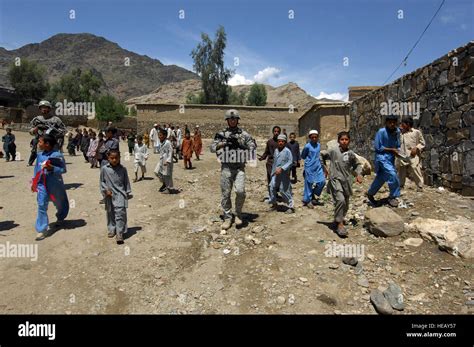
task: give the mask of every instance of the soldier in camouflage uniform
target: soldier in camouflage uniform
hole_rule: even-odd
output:
[[[232,210],[231,196],[232,186],[234,186],[236,195],[235,204],[235,225],[238,226],[242,225],[242,210],[245,199],[245,165],[248,159],[254,160],[256,148],[256,143],[247,132],[237,126],[240,118],[238,110],[232,109],[226,112],[225,116],[228,126],[226,129],[216,134],[214,139],[210,147],[211,152],[216,153],[221,163],[221,203],[224,213],[224,222],[221,229],[228,230],[232,224]]]
[[[44,134],[50,134],[55,138],[57,142],[54,148],[56,150],[62,150],[62,146],[64,142],[64,137],[67,131],[66,127],[62,121],[59,117],[50,113],[52,107],[49,101],[45,100],[41,100],[39,104],[40,115],[32,119],[30,123],[30,134],[34,135],[36,140],[32,152],[34,152],[34,156],[36,156],[36,147],[39,137]]]

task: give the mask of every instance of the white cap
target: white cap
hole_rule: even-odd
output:
[[[199,125],[196,125],[196,128],[199,128]]]
[[[287,139],[286,135],[282,134],[280,134],[279,136],[278,134],[277,140],[282,140],[287,141]]]
[[[309,136],[310,136],[314,134],[317,135],[319,134],[317,130],[310,130],[309,133],[308,137]]]
[[[157,124],[156,122],[153,126],[155,127],[159,125]]]

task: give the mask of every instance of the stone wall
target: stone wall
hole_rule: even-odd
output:
[[[352,101],[361,97],[370,92],[379,88],[381,87],[379,86],[351,86],[349,87],[348,88],[348,101]]]
[[[352,145],[358,153],[372,160],[374,156],[373,141],[375,133],[383,124],[383,117],[381,113],[381,106],[383,102],[412,102],[419,103],[420,110],[418,118],[415,114],[415,126],[423,131],[426,142],[426,148],[422,155],[423,170],[426,184],[431,185],[441,185],[464,195],[474,195],[474,90],[474,41],[452,51],[432,63],[403,76],[394,82],[353,101],[350,109],[352,141]]]
[[[278,125],[287,130],[287,133],[294,132],[298,133],[298,119],[300,115],[297,109],[290,110],[282,107],[263,107],[220,105],[189,105],[167,104],[137,104],[137,125],[139,133],[150,130],[154,123],[164,124],[165,123],[170,123],[181,128],[186,124],[192,129],[197,125],[199,125],[204,137],[210,138],[214,137],[215,133],[227,126],[224,117],[226,111],[233,108],[238,110],[241,118],[240,122],[240,126],[255,137],[268,137],[271,133],[271,129],[274,125]]]
[[[299,124],[299,136],[307,136],[310,129],[316,129],[320,134],[320,141],[324,144],[337,137],[337,133],[342,130],[348,130],[350,125],[349,110],[349,104],[316,104],[301,116],[298,122]]]

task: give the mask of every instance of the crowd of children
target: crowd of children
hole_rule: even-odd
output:
[[[289,143],[285,134],[280,134],[280,127],[276,126],[273,129],[273,137],[267,141],[265,152],[259,159],[267,159],[267,176],[269,197],[265,199],[271,206],[271,210],[275,210],[277,206],[278,193],[282,194],[281,199],[289,205],[285,213],[294,213],[294,205],[291,187],[291,183],[296,183],[297,179],[296,172],[300,160],[304,159],[304,188],[302,201],[304,206],[314,210],[314,205],[320,205],[319,198],[322,193],[327,181],[327,191],[332,197],[334,204],[334,230],[341,237],[347,237],[348,233],[344,225],[344,219],[348,211],[354,174],[356,183],[362,183],[362,164],[358,161],[355,153],[349,149],[350,135],[348,131],[341,131],[338,135],[338,146],[321,152],[318,130],[309,130],[308,140],[300,154],[299,145],[295,139],[295,134],[291,132]],[[387,200],[390,206],[397,207],[399,203],[400,189],[404,186],[407,174],[413,179],[418,190],[422,190],[423,184],[420,155],[425,146],[425,142],[421,131],[413,128],[414,122],[411,117],[404,117],[398,128],[398,116],[390,115],[385,118],[385,126],[376,133],[374,142],[375,154],[374,162],[375,166],[375,177],[367,193],[368,200],[375,206],[380,206],[380,201],[375,200],[374,196],[380,189],[384,183],[388,183],[390,194]],[[290,171],[292,178],[290,182]]]
[[[348,211],[354,175],[357,183],[362,183],[362,167],[355,154],[350,148],[350,133],[342,130],[338,135],[338,146],[321,151],[318,130],[309,130],[307,141],[301,151],[295,133],[283,134],[280,127],[274,126],[272,137],[267,142],[264,154],[259,159],[266,160],[268,191],[267,203],[271,205],[270,211],[278,210],[278,201],[282,200],[287,204],[286,213],[295,213],[292,185],[297,183],[297,171],[300,166],[300,160],[304,160],[302,204],[312,210],[319,200],[325,185],[334,202],[334,230],[341,237],[347,237],[348,233],[344,225],[344,219]],[[131,196],[131,188],[126,168],[120,162],[119,138],[115,129],[110,127],[97,133],[91,129],[76,130],[68,134],[68,153],[73,156],[79,149],[91,168],[100,168],[100,188],[107,215],[108,237],[116,237],[117,243],[123,243],[123,235],[127,229],[127,214],[128,200]],[[375,177],[366,195],[370,202],[377,206],[374,196],[386,181],[390,190],[388,203],[395,207],[407,175],[411,176],[418,188],[422,190],[423,180],[421,173],[420,154],[425,145],[422,133],[413,127],[413,120],[409,117],[403,118],[399,129],[398,116],[386,116],[385,126],[376,133],[374,142],[375,154]],[[191,169],[193,152],[198,160],[202,150],[202,135],[197,125],[192,136],[186,124],[183,137],[180,129],[167,124],[164,128],[156,124],[150,132],[140,136],[131,131],[126,138],[129,154],[134,156],[134,183],[145,179],[150,141],[159,158],[154,172],[162,184],[159,191],[165,194],[173,193],[173,165],[178,157],[183,160],[185,169]],[[41,152],[37,153],[32,190],[38,193],[38,212],[36,226],[39,241],[47,236],[48,228],[47,208],[49,201],[53,201],[57,209],[57,224],[61,223],[66,218],[69,208],[67,196],[61,174],[66,173],[66,164],[54,137],[43,134],[38,139],[38,146]],[[15,138],[10,127],[6,129],[6,134],[1,137],[7,160],[15,160]]]

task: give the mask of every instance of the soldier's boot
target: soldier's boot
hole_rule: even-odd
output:
[[[221,226],[221,229],[226,230],[227,230],[231,227],[232,223],[232,219],[231,218],[227,218]]]
[[[244,223],[243,222],[241,214],[237,214],[235,217],[235,224],[236,226],[240,226]]]

